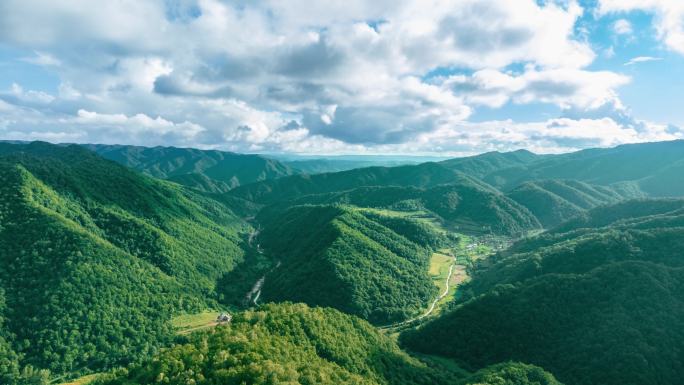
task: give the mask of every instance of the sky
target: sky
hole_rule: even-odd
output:
[[[683,139],[684,131],[684,0],[331,0],[325,1],[277,0],[1,0],[0,5],[0,139],[60,142],[179,146],[253,153],[316,154],[392,154],[454,156],[524,148],[539,153],[558,153],[593,147],[609,147],[627,143]]]

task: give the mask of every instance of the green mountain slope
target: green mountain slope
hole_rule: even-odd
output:
[[[299,175],[240,187],[226,194],[232,197],[267,204],[277,204],[286,206],[294,204],[318,204],[341,203],[364,207],[385,208],[407,211],[426,210],[443,219],[449,225],[465,232],[494,232],[499,234],[518,235],[541,227],[540,223],[528,210],[481,181],[447,169],[433,162],[419,165],[390,168],[369,168],[337,173],[312,175]]]
[[[684,199],[641,199],[639,200],[631,200],[604,207],[598,207],[583,214],[552,229],[551,234],[559,234],[573,231],[574,230],[590,228],[599,228],[611,225],[629,224],[631,222],[637,222],[671,216],[681,215],[684,208]]]
[[[480,370],[474,374],[459,382],[459,385],[562,385],[553,375],[538,367],[519,363],[508,362],[506,363],[493,365]]]
[[[19,375],[19,358],[9,342],[10,336],[5,324],[6,300],[5,301],[4,289],[0,288],[0,381],[4,384],[11,384]]]
[[[476,177],[482,179],[493,173],[501,170],[510,169],[523,168],[527,165],[546,157],[543,155],[538,155],[525,150],[516,151],[503,153],[499,152],[491,152],[469,157],[451,159],[440,162],[445,167],[465,173]]]
[[[530,210],[539,220],[545,228],[553,227],[574,217],[582,214],[586,210],[602,205],[612,204],[626,199],[637,198],[641,196],[621,189],[607,186],[593,185],[579,181],[565,180],[542,180],[531,182],[525,182],[505,195]]]
[[[427,325],[417,332],[404,335],[403,340],[411,349],[455,358],[472,367],[480,367],[506,360],[520,360],[544,367],[554,373],[560,381],[571,384],[639,385],[679,383],[684,366],[684,269],[641,262],[624,262],[607,265],[583,275],[547,275],[516,286],[502,286],[464,305],[457,310]]]
[[[636,200],[593,209],[551,231],[520,241],[508,249],[482,262],[480,267],[472,271],[474,278],[467,287],[471,294],[478,295],[493,289],[496,285],[520,282],[538,276],[548,274],[582,274],[606,264],[623,261],[636,260],[663,264],[673,267],[684,266],[684,259],[678,254],[684,245],[684,200]]]
[[[458,231],[473,232],[492,232],[498,234],[512,235],[517,237],[523,235],[527,232],[541,227],[540,223],[534,215],[526,208],[500,193],[465,184],[459,185],[441,186],[427,190],[422,196],[425,208],[435,213],[448,222],[454,225]]]
[[[360,187],[371,186],[392,186],[426,188],[434,187],[445,184],[453,184],[465,182],[477,184],[486,188],[487,185],[463,174],[446,168],[436,163],[424,163],[417,165],[390,167],[371,167],[340,172],[309,175],[298,175],[242,186],[231,191],[231,195],[259,203],[272,203],[286,201],[305,195],[329,193],[349,190]]]
[[[437,292],[428,275],[429,260],[432,247],[438,247],[445,239],[426,226],[401,218],[389,218],[375,214],[369,214],[354,208],[339,206],[296,206],[272,218],[259,218],[264,228],[259,237],[259,242],[269,254],[280,260],[281,266],[266,278],[262,294],[265,300],[288,300],[316,305],[334,307],[347,313],[354,314],[377,324],[385,324],[405,319],[423,309]]]
[[[684,260],[680,251],[684,249],[684,200],[640,200],[596,208],[548,233],[519,242],[510,249],[475,265],[470,283],[461,288],[463,295],[461,305],[439,319],[404,337],[407,346],[423,352],[456,358],[475,368],[506,360],[517,360],[542,366],[555,374],[563,382],[575,384],[644,384],[675,383],[681,368],[683,339],[681,315],[684,310]]]
[[[561,273],[563,274],[584,273],[606,264],[631,260],[645,261],[677,267],[684,266],[684,261],[679,252],[684,245],[684,227],[670,228],[640,229],[606,229],[580,234],[569,234],[548,246],[535,248],[531,251],[514,253],[504,257],[481,271],[474,272],[475,278],[467,288],[477,295],[492,289],[497,285],[524,281],[531,278],[547,274]],[[684,218],[680,218],[680,222],[684,222]]]
[[[211,304],[216,280],[242,259],[238,234],[245,226],[222,205],[172,184],[146,177],[100,157],[78,146],[61,147],[37,142],[26,145],[0,144],[0,287],[4,292],[6,306],[4,327],[14,349],[23,356],[21,363],[50,369],[56,373],[78,371],[84,367],[99,368],[150,353],[168,339],[170,328],[167,322],[174,312],[196,310]]]
[[[241,185],[263,180],[272,179],[293,174],[293,170],[280,162],[257,155],[250,155],[211,150],[202,150],[187,148],[163,147],[147,147],[116,145],[83,145],[87,148],[106,158],[135,169],[154,177],[173,180],[184,185],[208,192],[224,192]]]
[[[589,149],[567,154],[537,156],[528,152],[498,153],[487,153],[475,157],[455,159],[441,162],[443,166],[475,176],[492,185],[505,191],[511,190],[525,182],[548,179],[571,179],[605,186],[617,183],[630,183],[631,189],[642,190],[654,197],[665,197],[684,196],[684,184],[679,177],[684,166],[684,140],[675,141],[622,145],[614,148],[600,149]]]
[[[457,229],[462,232],[473,232],[478,233],[491,231],[500,234],[518,235],[541,227],[539,222],[527,209],[498,192],[489,188],[483,188],[476,184],[465,182],[464,183],[440,186],[432,188],[400,187],[395,186],[379,187],[362,187],[346,191],[310,195],[306,195],[278,206],[309,204],[330,204],[339,203],[371,208],[379,208],[410,212],[415,211],[425,211],[440,218],[449,226]]]
[[[609,184],[624,181],[636,181],[650,176],[684,158],[684,141],[673,141],[624,145],[608,149],[590,149],[551,158],[539,164],[534,164],[532,168],[533,174],[538,176],[551,175],[556,178],[576,179],[598,184]]]
[[[385,167],[391,167],[416,164],[431,161],[427,158],[414,158],[400,159],[388,158],[380,156],[358,157],[348,156],[350,157],[338,157],[333,156],[324,158],[284,160],[280,161],[299,173],[314,174],[336,172],[345,171],[354,169],[378,166]]]
[[[684,175],[684,160],[680,160],[657,170],[652,174],[640,179],[638,183],[639,188],[651,196],[658,197],[670,197],[683,195],[684,189],[684,178],[681,177]]]
[[[142,385],[160,381],[172,385],[189,384],[290,384],[317,385],[321,384],[418,385],[480,384],[489,385],[559,385],[553,376],[536,367],[519,364],[496,365],[470,376],[464,372],[429,366],[401,351],[391,339],[375,330],[371,325],[355,317],[330,309],[308,307],[304,305],[267,305],[258,311],[239,314],[231,324],[217,328],[214,332],[194,334],[187,343],[177,345],[143,364],[121,373],[99,380],[100,385]]]

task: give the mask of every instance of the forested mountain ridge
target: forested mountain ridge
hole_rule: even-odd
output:
[[[436,163],[422,163],[424,164],[392,167],[371,167],[339,172],[309,175],[295,175],[279,179],[250,184],[235,189],[229,193],[237,197],[264,204],[285,201],[305,195],[329,193],[348,190],[360,187],[371,186],[395,186],[425,188],[435,187],[440,185],[464,182],[477,184],[484,187],[486,184],[457,171],[450,170]]]
[[[683,367],[682,348],[684,344],[684,269],[642,262],[622,262],[609,264],[582,275],[547,275],[516,285],[502,286],[477,298],[458,309],[428,324],[417,332],[410,332],[403,336],[404,343],[414,350],[455,358],[467,367],[476,368],[507,360],[519,360],[541,366],[552,372],[559,380],[569,384],[642,385],[679,384]]]
[[[684,196],[684,185],[681,190],[676,186],[683,178],[677,177],[678,165],[684,161],[684,141],[676,141],[622,146],[606,149],[593,149],[559,155],[538,155],[523,150],[506,153],[492,152],[472,157],[458,158],[440,162],[394,167],[371,167],[340,172],[311,175],[297,175],[245,185],[228,192],[231,197],[264,205],[293,201],[302,203],[337,202],[356,204],[364,206],[381,204],[385,207],[403,205],[426,209],[457,225],[473,230],[479,225],[496,233],[505,234],[521,234],[531,229],[553,227],[592,208],[625,200],[650,196]],[[470,215],[468,206],[488,201]],[[370,193],[376,200],[364,197],[362,193]],[[494,216],[479,215],[493,210]]]
[[[362,320],[332,309],[312,308],[299,304],[269,304],[258,310],[239,314],[232,323],[208,333],[201,333],[191,336],[186,343],[177,345],[149,360],[126,371],[107,376],[97,381],[96,385],[142,385],[160,381],[170,385],[201,384],[290,384],[315,385],[362,384],[375,385],[561,385],[553,376],[534,366],[511,363],[496,365],[473,374],[440,366],[428,365],[402,352],[393,340]]]
[[[596,208],[554,230],[519,242],[509,249],[476,265],[471,282],[464,286],[461,306],[414,332],[408,332],[402,339],[407,346],[422,352],[449,356],[475,368],[506,360],[518,360],[542,366],[568,384],[676,384],[683,369],[682,364],[684,297],[684,257],[680,254],[684,247],[684,200],[665,199],[630,201]]]
[[[679,253],[684,247],[684,199],[659,199],[657,200],[636,200],[596,208],[556,228],[536,236],[524,239],[514,244],[509,248],[494,255],[475,267],[472,273],[474,278],[465,288],[465,292],[469,292],[475,296],[494,289],[496,285],[518,283],[534,277],[549,274],[583,274],[603,265],[616,262],[635,260],[655,263],[673,267],[684,267],[684,259]]]
[[[492,174],[505,169],[514,169],[518,168],[523,169],[528,165],[545,158],[545,155],[538,155],[526,150],[518,150],[510,152],[489,152],[478,155],[467,157],[450,159],[440,162],[440,164],[450,169],[456,170],[478,178],[483,179]]]
[[[4,292],[4,319],[0,340],[5,339],[19,358],[18,365],[48,368],[54,373],[77,372],[84,368],[102,368],[150,354],[169,341],[171,330],[168,321],[175,312],[200,310],[215,301],[213,296],[215,281],[242,259],[239,232],[245,231],[245,225],[222,205],[176,185],[146,177],[77,146],[57,146],[37,142],[24,145],[0,144],[0,292]]]
[[[488,153],[468,158],[460,158],[440,162],[444,166],[479,178],[491,185],[506,191],[512,190],[524,182],[547,179],[571,179],[600,185],[627,184],[624,188],[641,191],[652,197],[665,197],[684,196],[684,180],[679,177],[684,169],[684,140],[677,141],[631,144],[623,145],[612,148],[602,148],[588,149],[566,154],[554,155],[537,155],[524,151],[505,153]]]
[[[533,214],[526,208],[496,191],[465,180],[465,182],[428,188],[389,186],[379,186],[361,187],[350,190],[308,195],[268,207],[267,210],[305,204],[346,204],[360,207],[388,209],[406,212],[422,212],[441,219],[448,227],[464,231],[504,234],[518,236],[532,230],[540,229],[541,225]]]
[[[386,324],[403,320],[419,312],[437,292],[427,273],[432,250],[447,244],[446,238],[428,227],[407,219],[389,217],[339,205],[322,206],[295,206],[271,218],[259,218],[263,228],[258,240],[266,252],[279,260],[282,265],[273,273],[268,276],[263,288],[263,298],[267,300],[304,302],[313,305],[334,307],[347,313],[357,315],[376,324]]]
[[[581,215],[587,210],[598,206],[607,205],[630,199],[644,197],[642,193],[635,191],[628,191],[610,186],[593,185],[583,182],[572,180],[562,180],[555,179],[526,182],[506,194],[506,196],[530,210],[542,224],[544,228],[552,228],[574,217]]]
[[[419,165],[388,168],[382,167],[367,168],[335,173],[311,175],[298,175],[239,187],[225,195],[266,205],[271,204],[286,206],[295,204],[342,203],[365,207],[384,208],[403,211],[426,210],[439,217],[452,227],[465,231],[494,233],[520,236],[528,231],[541,228],[540,223],[529,210],[504,195],[494,188],[474,178],[447,169],[435,163],[427,163]]]
[[[208,192],[224,192],[241,185],[259,181],[277,178],[295,173],[290,167],[278,161],[257,155],[240,154],[214,150],[201,150],[189,148],[163,147],[146,147],[122,145],[94,145],[83,145],[107,159],[113,160],[125,166],[130,167],[154,177],[172,180],[184,185]]]
[[[618,225],[650,220],[666,217],[682,215],[684,210],[684,199],[678,198],[671,198],[669,199],[639,199],[622,202],[607,206],[599,207],[584,213],[550,230],[550,234],[556,234],[569,232],[576,230],[590,228],[599,228],[611,225]]]
[[[314,174],[347,171],[348,170],[378,166],[385,167],[392,167],[416,164],[432,161],[434,159],[426,158],[394,159],[386,159],[383,157],[375,157],[371,156],[358,158],[356,157],[343,157],[332,156],[310,159],[305,158],[289,160],[279,160],[284,164],[290,167],[298,173]]]

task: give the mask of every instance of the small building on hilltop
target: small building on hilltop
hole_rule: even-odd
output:
[[[231,322],[232,318],[232,316],[228,313],[223,313],[223,312],[218,315],[216,322],[221,323],[226,323]]]

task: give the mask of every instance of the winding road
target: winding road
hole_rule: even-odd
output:
[[[438,302],[442,299],[448,294],[450,287],[450,282],[453,272],[454,268],[456,265],[455,263],[450,266],[448,275],[445,282],[445,288],[444,292],[435,299],[431,305],[428,311],[422,315],[413,319],[414,320],[418,320],[430,315],[434,310]]]
[[[437,298],[435,298],[430,307],[426,312],[416,317],[394,324],[381,327],[379,329],[391,329],[407,325],[420,320],[430,315],[434,310],[438,302],[446,296],[449,292],[450,287],[450,283],[456,264],[455,262],[450,265],[449,272],[445,281],[445,288],[444,292],[440,294]]]

